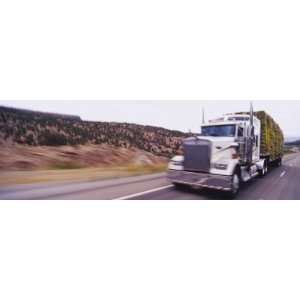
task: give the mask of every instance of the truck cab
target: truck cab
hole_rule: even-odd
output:
[[[225,191],[234,196],[238,193],[241,182],[245,182],[258,175],[264,175],[267,170],[266,158],[261,158],[260,147],[261,124],[259,119],[252,115],[242,114],[228,114],[220,118],[212,120],[202,125],[200,134],[188,138],[183,141],[183,155],[173,157],[168,166],[168,177],[175,186],[184,185],[195,186]]]

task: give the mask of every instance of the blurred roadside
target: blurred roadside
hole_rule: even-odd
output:
[[[139,149],[133,148],[126,149],[109,145],[95,145],[59,146],[54,147],[46,146],[5,145],[1,145],[0,162],[0,185],[54,181],[95,180],[153,173],[166,170],[167,159]]]

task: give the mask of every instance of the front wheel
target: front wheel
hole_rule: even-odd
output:
[[[240,177],[238,173],[239,172],[235,172],[233,176],[232,175],[231,184],[231,190],[228,195],[230,199],[234,199],[237,195],[240,189]]]

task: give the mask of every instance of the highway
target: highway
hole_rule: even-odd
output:
[[[20,200],[31,199],[48,199],[55,200],[64,199],[85,200],[83,199],[99,200],[103,199],[112,200],[157,200],[161,199],[172,200],[183,200],[187,199],[196,200],[203,200],[208,199],[215,200],[225,198],[225,195],[220,192],[208,190],[187,188],[181,189],[177,189],[170,184],[166,177],[165,173],[154,174],[114,179],[95,181],[37,183],[33,184],[23,184],[0,187],[0,199],[16,199]],[[296,153],[285,156],[281,167],[271,169],[267,175],[262,178],[258,177],[247,183],[242,186],[236,200],[250,199],[251,200],[261,200],[276,199],[280,200],[293,199],[300,199],[300,153]]]

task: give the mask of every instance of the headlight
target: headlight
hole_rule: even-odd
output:
[[[183,165],[183,161],[177,161],[171,160],[171,164],[178,166],[182,166]]]
[[[226,170],[228,166],[227,164],[215,163],[214,166],[215,169]]]
[[[171,159],[168,165],[168,167],[169,169],[182,170],[183,168],[184,157],[182,156],[177,155],[172,158]]]

